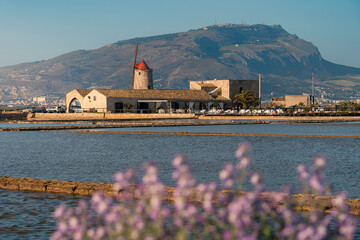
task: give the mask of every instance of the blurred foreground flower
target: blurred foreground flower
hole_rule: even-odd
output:
[[[261,177],[259,173],[249,174],[246,168],[250,165],[249,147],[247,143],[239,146],[236,155],[239,161],[237,165],[227,164],[219,174],[223,187],[226,191],[218,191],[218,186],[214,182],[196,185],[196,181],[184,155],[177,155],[173,162],[175,169],[173,177],[178,183],[172,194],[173,204],[163,201],[169,198],[166,187],[158,180],[158,171],[155,165],[151,163],[145,165],[146,171],[141,183],[137,183],[136,173],[132,170],[116,174],[114,190],[117,196],[117,202],[102,192],[96,192],[93,196],[90,204],[80,200],[78,208],[73,209],[61,204],[53,214],[58,222],[57,230],[52,234],[52,239],[142,239],[151,240],[160,239],[164,240],[169,239],[285,239],[353,239],[356,229],[356,218],[349,213],[349,208],[346,204],[346,195],[342,193],[334,198],[333,204],[336,208],[329,214],[325,214],[316,205],[310,213],[302,214],[295,211],[288,194],[280,193],[269,193],[264,197]],[[327,189],[324,185],[324,178],[325,158],[316,158],[314,166],[309,170],[304,166],[298,167],[300,181],[304,183],[304,189],[306,193],[319,194],[325,194]],[[254,187],[254,191],[239,192],[248,179]]]

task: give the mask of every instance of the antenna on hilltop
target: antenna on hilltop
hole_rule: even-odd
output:
[[[216,16],[215,17],[215,27],[217,25]]]

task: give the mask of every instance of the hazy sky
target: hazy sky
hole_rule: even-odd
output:
[[[186,31],[211,25],[216,24],[235,23],[257,24],[262,23],[270,25],[279,24],[291,34],[296,34],[301,38],[311,42],[318,47],[323,57],[332,62],[356,67],[360,67],[360,0],[179,0],[143,0],[127,1],[119,0],[0,0],[0,66],[11,65],[26,62],[49,59],[74,50],[83,49],[94,49],[110,43],[131,38]]]

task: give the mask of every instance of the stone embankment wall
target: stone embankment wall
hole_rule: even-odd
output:
[[[21,120],[19,121],[27,120],[27,115],[26,113],[10,112],[0,112],[0,121],[17,121]]]
[[[64,121],[87,120],[133,120],[140,119],[138,120],[163,119],[184,119],[195,118],[195,114],[191,113],[187,114],[145,114],[123,113],[118,114],[114,113],[29,113],[26,120],[33,121]]]
[[[110,196],[114,197],[117,193],[113,192],[114,183],[77,182],[69,181],[47,180],[43,180],[31,178],[0,176],[0,189],[23,191],[29,191],[53,193],[58,193],[87,196],[96,191],[104,191]],[[331,212],[334,208],[332,201],[333,201],[334,197],[328,196],[318,196],[310,194],[298,194],[289,196],[289,201],[294,201],[296,204],[294,209],[301,211],[309,211],[315,206],[316,206],[326,212]],[[351,208],[351,212],[355,215],[360,216],[360,199],[350,199],[346,202]],[[167,187],[167,197],[165,197],[164,201],[173,202],[173,196],[174,188]],[[235,193],[232,191],[219,191],[218,194],[226,195]],[[266,199],[268,194],[263,192],[262,197]],[[132,188],[135,189],[136,185]],[[241,195],[243,192],[239,192]]]
[[[83,129],[90,129],[113,128],[117,128],[140,127],[146,127],[185,126],[194,126],[217,125],[233,125],[256,124],[262,124],[264,123],[259,121],[249,122],[224,122],[226,123],[218,122],[203,122],[199,121],[195,122],[168,121],[164,120],[147,120],[127,121],[111,122],[92,120],[94,121],[73,121],[75,122],[67,121],[68,125],[41,126],[14,127],[0,127],[0,132],[3,131],[64,131],[69,132],[73,131],[80,132],[90,132]],[[46,123],[63,123],[60,121],[46,121]],[[136,132],[136,134],[151,134],[151,132]],[[116,131],[115,133],[124,134],[128,133],[126,132]],[[114,133],[109,131],[100,131],[103,133]]]
[[[203,120],[210,120],[208,119],[215,120],[257,120],[276,121],[281,121],[285,123],[288,123],[285,121],[291,121],[295,123],[298,122],[320,122],[318,123],[325,122],[341,122],[356,121],[360,121],[360,116],[216,116],[201,115],[197,118]]]

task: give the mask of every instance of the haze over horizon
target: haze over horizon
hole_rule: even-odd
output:
[[[360,13],[360,1],[355,0],[341,1],[334,0],[304,1],[298,2],[283,0],[269,1],[265,0],[247,1],[225,0],[221,2],[210,0],[186,1],[167,1],[159,0],[149,1],[139,0],[135,2],[110,0],[106,1],[86,0],[71,1],[67,0],[57,2],[41,0],[28,1],[24,0],[12,1],[0,1],[0,24],[2,35],[0,39],[0,67],[23,63],[49,59],[68,52],[80,49],[94,49],[120,40],[178,32],[205,27],[210,25],[231,23],[240,24],[280,24],[286,31],[314,44],[326,60],[339,64],[360,68]]]

